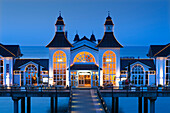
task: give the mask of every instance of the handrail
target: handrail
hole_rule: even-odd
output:
[[[68,113],[71,113],[72,99],[73,94],[72,96],[73,93],[72,92],[72,87],[70,87],[70,93],[69,104],[68,109]]]
[[[68,90],[67,86],[66,88],[62,87],[48,86],[49,87],[45,86],[30,86],[32,87],[28,86],[2,86],[4,87],[0,86],[0,91],[1,93],[6,92],[7,93],[11,93],[12,96],[12,93],[17,92],[25,92],[26,94],[32,92],[34,92],[41,93],[41,94],[45,92],[57,92],[57,90],[60,91],[68,91]]]
[[[103,107],[105,112],[108,113],[110,113],[109,108],[108,110],[107,105],[100,92],[98,88],[97,89],[97,93]]]
[[[104,87],[99,90],[112,90],[114,92],[118,92],[116,91],[121,92],[127,93],[132,92],[137,92],[141,93],[146,92],[156,92],[154,93],[158,92],[156,93],[163,92],[170,92],[170,86],[160,86],[162,87],[154,86],[130,86],[127,85],[123,86],[116,86]]]

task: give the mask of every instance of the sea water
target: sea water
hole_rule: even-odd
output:
[[[23,53],[23,57],[21,58],[48,58],[49,54],[48,48],[46,48],[42,46],[21,46],[21,52]],[[121,49],[120,53],[121,57],[132,57],[139,58],[137,57],[143,58],[147,58],[146,54],[148,53],[149,49],[149,47],[147,46],[125,46],[125,47]],[[50,113],[50,98],[48,97],[32,97],[31,100],[31,109],[32,113]],[[137,113],[138,111],[138,98],[133,97],[128,98],[126,97],[122,97],[120,98],[119,99],[119,113]],[[170,113],[170,98],[166,97],[158,97],[155,104],[156,106],[156,113]],[[14,105],[11,97],[1,97],[0,100],[0,113],[13,113],[14,107]],[[63,97],[58,99],[58,109],[59,113],[66,113],[67,107],[68,109],[68,104],[69,98],[67,97]],[[112,99],[110,97],[106,97],[104,98],[110,110],[111,110],[111,104]],[[19,100],[19,107],[21,106]]]

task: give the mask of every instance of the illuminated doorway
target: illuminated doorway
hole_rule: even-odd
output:
[[[91,73],[89,72],[79,72],[78,77],[78,87],[91,87]]]

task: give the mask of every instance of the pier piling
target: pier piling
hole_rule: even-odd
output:
[[[22,97],[21,100],[21,113],[25,113],[25,97]]]
[[[142,97],[138,97],[138,113],[142,113]]]
[[[15,97],[12,97],[12,98],[14,102],[14,113],[18,113],[18,104],[19,98]]]
[[[146,97],[144,97],[144,113],[148,113],[148,98]]]
[[[54,113],[54,97],[51,97],[51,113]]]
[[[116,110],[115,113],[118,113],[119,111],[119,99],[120,98],[116,97],[116,108],[115,106]]]
[[[31,113],[31,97],[27,97],[27,113]]]
[[[58,97],[56,95],[55,100],[55,113],[57,113],[58,100]]]
[[[150,113],[155,113],[155,104],[156,98],[152,98],[151,96],[150,101]]]

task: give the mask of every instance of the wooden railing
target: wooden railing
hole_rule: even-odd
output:
[[[160,86],[162,87],[154,86],[112,86],[108,87],[100,87],[100,90],[112,90],[114,92],[118,91],[121,92],[170,92],[170,86]]]
[[[110,112],[105,101],[100,92],[98,88],[97,89],[97,93],[101,103],[103,107],[105,112],[107,113],[111,113]]]
[[[48,86],[0,86],[0,92],[57,92],[57,90],[60,91],[68,90],[68,88],[66,87],[62,87]]]

